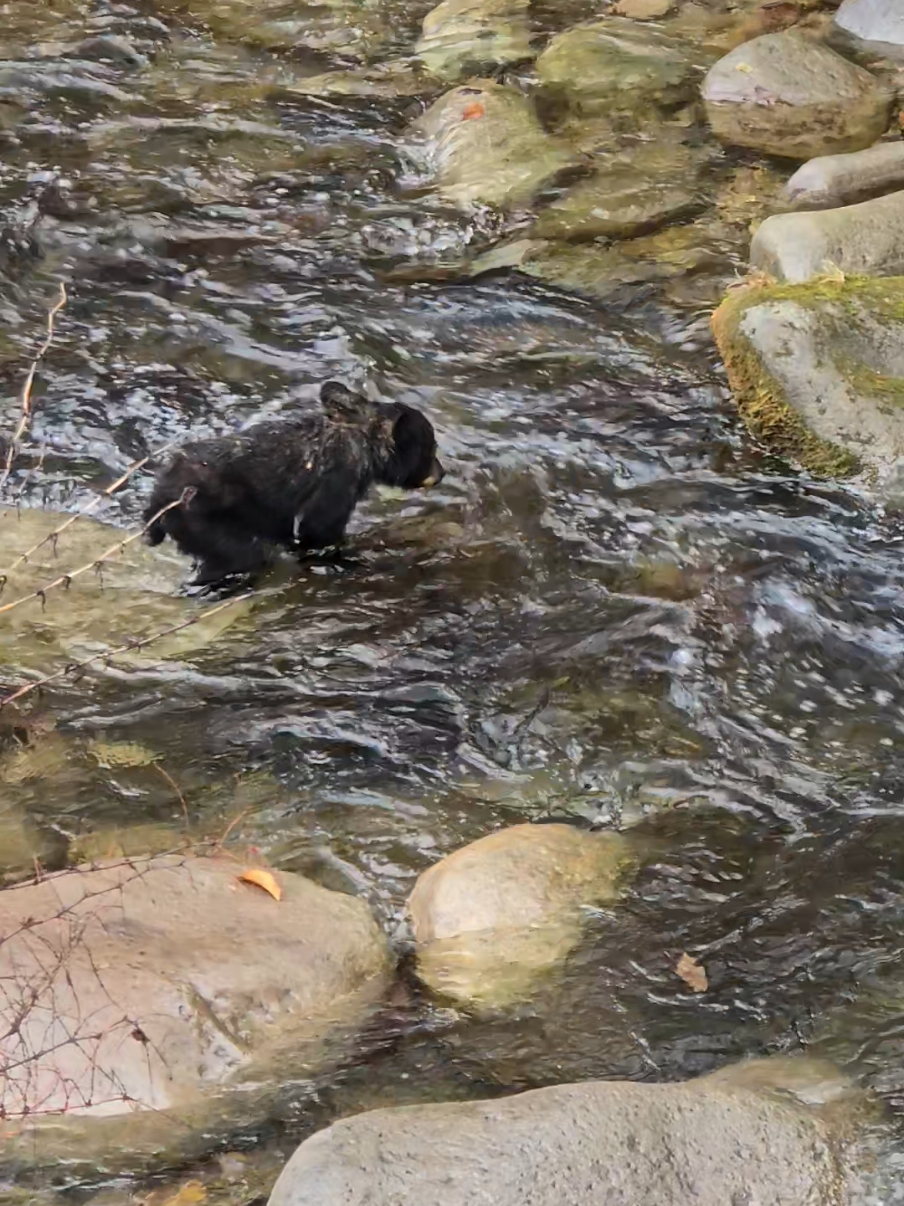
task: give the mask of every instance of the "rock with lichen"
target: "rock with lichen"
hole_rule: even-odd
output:
[[[866,479],[880,485],[886,497],[895,498],[901,493],[904,452],[904,277],[843,279],[840,275],[799,285],[757,284],[731,291],[712,317],[713,330],[740,413],[751,432],[771,448],[819,476],[844,477],[861,471]]]

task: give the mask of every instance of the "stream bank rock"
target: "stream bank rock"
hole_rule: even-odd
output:
[[[137,539],[120,549],[122,542],[134,534],[84,516],[54,539],[52,534],[72,516],[50,511],[9,509],[0,515],[0,570],[4,575],[3,605],[42,589],[45,597],[34,599],[4,613],[0,625],[0,671],[8,682],[19,675],[21,667],[42,675],[60,669],[61,665],[125,645],[197,616],[197,622],[148,646],[147,650],[125,650],[117,655],[117,661],[130,665],[155,664],[164,658],[180,656],[204,647],[249,610],[249,603],[243,601],[204,619],[205,605],[177,595],[189,575],[190,563],[168,547],[152,551]],[[88,570],[63,585],[57,580],[87,564]],[[106,553],[112,554],[101,566],[91,568]]]
[[[904,139],[881,143],[867,149],[852,153],[818,157],[809,161],[799,168],[788,181],[783,191],[783,201],[797,209],[824,209],[844,206],[904,187]]]
[[[642,1084],[616,1081],[558,1085],[495,1100],[380,1109],[340,1121],[303,1142],[281,1174],[268,1201],[271,1206],[472,1206],[479,1202],[502,1206],[740,1206],[844,1206],[850,1199],[837,1117],[843,1105],[853,1114],[858,1095],[849,1091],[837,1072],[814,1060],[757,1061],[682,1084]]]
[[[483,72],[490,68],[531,59],[531,30],[528,17],[528,0],[444,0],[424,17],[421,37],[414,50],[429,73],[444,81],[454,81]]]
[[[638,115],[651,110],[674,107],[691,99],[697,70],[692,49],[684,42],[654,28],[641,26],[624,17],[607,17],[577,25],[553,37],[537,61],[536,68],[540,82],[550,99],[562,101],[575,116],[608,118],[613,111],[625,111]]]
[[[844,0],[834,17],[834,25],[859,51],[904,61],[904,8],[898,0]]]
[[[864,469],[892,496],[900,494],[900,464],[904,455],[904,278],[826,280],[805,285],[777,285],[742,288],[730,293],[713,316],[713,329],[741,415],[750,430],[781,454],[790,457],[818,476],[842,477]]]
[[[210,1146],[212,1133],[265,1116],[269,1100],[287,1080],[306,1076],[329,1063],[383,991],[389,960],[385,939],[365,902],[322,888],[298,875],[281,874],[282,900],[236,878],[244,867],[231,859],[174,855],[116,861],[97,867],[80,867],[0,892],[0,1061],[11,1070],[1,1090],[5,1117],[0,1166],[60,1162],[106,1171],[191,1157]]]
[[[417,950],[417,968],[420,979],[439,995],[470,1006],[501,1008],[529,995],[540,977],[556,965],[579,943],[582,931],[581,907],[615,902],[621,885],[634,860],[627,839],[616,833],[591,833],[563,824],[523,824],[492,833],[449,855],[420,876],[409,898],[408,909]]]
[[[572,153],[547,135],[538,121],[530,102],[518,91],[486,80],[474,80],[443,95],[411,126],[411,133],[418,138],[440,195],[465,211],[479,205],[502,209],[528,204],[537,191],[575,161]]]
[[[851,63],[828,48],[790,32],[763,35],[741,45],[719,60],[708,72],[702,90],[707,116],[714,133],[723,142],[786,158],[803,160],[821,155],[855,151],[870,146],[882,135],[888,125],[891,95],[869,72]]]
[[[846,275],[894,276],[904,274],[904,190],[879,198],[832,210],[772,215],[759,226],[751,243],[750,260],[752,265],[783,281],[799,283],[839,270]]]

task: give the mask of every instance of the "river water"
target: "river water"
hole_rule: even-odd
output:
[[[72,290],[55,343],[37,381],[33,436],[45,459],[24,483],[23,502],[74,511],[148,450],[292,408],[329,375],[372,385],[429,411],[448,476],[428,494],[370,499],[353,522],[354,561],[312,568],[180,670],[111,673],[56,687],[43,702],[73,741],[93,733],[159,750],[197,828],[212,833],[243,808],[242,833],[273,864],[367,896],[391,932],[417,874],[438,857],[500,825],[544,817],[638,828],[649,855],[623,906],[599,916],[563,982],[506,1018],[473,1021],[425,1002],[405,981],[353,1064],[245,1140],[261,1149],[294,1141],[329,1118],[371,1105],[483,1095],[589,1076],[689,1078],[743,1056],[812,1048],[833,1057],[883,1096],[893,1121],[904,1100],[900,1029],[904,828],[901,689],[904,653],[904,580],[900,526],[854,489],[810,481],[756,448],[740,427],[708,335],[707,300],[630,286],[603,304],[514,276],[438,281],[429,266],[467,238],[467,222],[409,183],[398,140],[419,102],[327,103],[291,96],[292,83],[367,48],[377,59],[411,48],[426,6],[363,5],[351,34],[342,7],[138,0],[133,4],[19,0],[1,5],[6,61],[0,68],[3,427],[15,425],[18,391],[59,278]],[[33,799],[34,819],[50,839],[123,823],[178,824],[167,783],[136,790],[123,777],[84,777]],[[140,474],[105,507],[103,518],[133,528],[151,482]],[[693,996],[671,970],[684,949],[704,960],[711,990]],[[103,61],[92,38],[126,36],[146,61]],[[299,51],[296,20],[323,35]]]

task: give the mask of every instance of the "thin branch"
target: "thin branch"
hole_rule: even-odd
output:
[[[55,320],[56,316],[67,302],[67,294],[65,284],[60,280],[58,299],[46,316],[47,334],[30,366],[21,396],[21,412],[19,422],[10,442],[3,471],[0,475],[0,492],[1,494],[10,476],[20,441],[27,431],[32,417],[32,389],[38,366],[40,362],[49,349],[53,341]]]
[[[96,558],[73,570],[62,574],[49,583],[0,607],[0,614],[4,614],[25,603],[35,600],[40,600],[43,607],[48,592],[61,586],[68,589],[74,579],[92,570],[97,569],[115,556],[124,552],[127,547],[142,537],[161,516],[190,499],[194,492],[193,487],[187,487],[179,498],[162,508],[138,531],[111,546]],[[0,575],[0,592],[4,584],[4,578]]]
[[[117,647],[88,657],[79,662],[70,664],[31,683],[27,684],[4,698],[0,698],[0,709],[44,686],[85,669],[97,662],[111,659],[119,654],[139,650],[162,638],[179,632],[192,626],[202,620],[217,614],[240,602],[248,600],[258,592],[251,590],[240,595],[234,596],[211,608],[196,614],[181,622],[164,628],[145,638],[131,640]]]
[[[173,440],[162,446],[150,454],[132,463],[114,482],[98,495],[80,511],[71,515],[56,528],[23,553],[4,571],[0,575],[0,581],[20,566],[28,561],[31,556],[46,544],[55,541],[57,537],[84,516],[88,515],[98,508],[103,502],[114,494],[131,476],[142,468],[151,460],[172,448],[178,441]]]

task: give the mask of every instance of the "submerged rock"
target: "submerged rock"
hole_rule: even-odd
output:
[[[899,0],[844,0],[834,17],[835,28],[851,39],[859,50],[899,60],[904,59],[904,8]]]
[[[389,99],[414,96],[439,89],[442,85],[418,63],[391,60],[383,63],[347,70],[335,70],[312,76],[284,89],[287,94],[302,96],[330,96],[353,97],[365,99]]]
[[[830,49],[789,31],[760,36],[734,49],[711,68],[702,86],[707,116],[716,135],[726,143],[748,147],[784,158],[805,159],[820,155],[858,150],[873,144],[887,128],[891,96],[870,73],[842,58]]]
[[[0,666],[7,677],[25,670],[47,674],[64,664],[141,640],[168,627],[200,617],[183,630],[155,641],[146,651],[131,649],[118,653],[117,660],[130,665],[150,664],[202,648],[248,611],[249,603],[241,601],[205,619],[210,606],[176,595],[188,575],[189,562],[168,547],[151,551],[139,539],[117,552],[119,544],[134,534],[84,516],[52,540],[51,535],[69,516],[49,511],[9,510],[0,515],[0,543],[4,581],[0,607],[41,589],[46,593],[0,615]],[[90,568],[67,584],[58,581],[84,565]],[[110,551],[111,557],[95,567],[97,560]],[[27,553],[27,560],[16,564]]]
[[[675,227],[608,247],[597,244],[524,239],[501,245],[478,257],[472,263],[470,272],[473,276],[509,268],[543,280],[564,290],[597,298],[606,298],[626,286],[665,281],[697,272],[722,269],[726,266],[724,256],[715,248],[706,230],[689,225]]]
[[[494,67],[531,58],[531,30],[528,17],[528,0],[444,0],[424,18],[421,38],[414,49],[427,70],[439,79],[453,81]]]
[[[880,198],[833,210],[772,215],[760,225],[751,243],[750,258],[752,265],[781,280],[797,284],[839,269],[845,275],[877,275],[892,276],[904,274],[904,190]]]
[[[842,206],[904,187],[904,139],[881,143],[867,149],[847,154],[816,157],[800,167],[788,181],[783,192],[783,200],[799,209],[818,209]]]
[[[418,975],[434,992],[462,1003],[501,1007],[529,995],[539,976],[561,961],[581,940],[581,906],[613,902],[618,897],[620,885],[634,861],[627,840],[615,833],[590,833],[565,825],[521,825],[495,832],[447,856],[420,876],[407,903],[417,950]]]
[[[849,1199],[841,1136],[862,1101],[835,1070],[815,1060],[762,1060],[681,1084],[645,1084],[617,1081],[557,1085],[499,1099],[382,1109],[345,1119],[309,1138],[297,1150],[275,1184],[268,1206],[472,1206],[479,1201],[504,1206],[697,1206],[845,1206]],[[833,1105],[814,1108],[813,1097]]]
[[[206,1149],[219,1128],[264,1115],[266,1101],[288,1078],[308,1075],[336,1053],[333,1045],[362,1019],[383,988],[389,958],[384,937],[364,902],[320,887],[295,874],[280,874],[281,900],[236,878],[243,868],[232,860],[174,855],[149,859],[124,859],[99,868],[78,868],[0,893],[0,1058],[11,1071],[4,1086],[4,1162],[85,1164],[94,1172],[135,1166],[147,1159],[165,1162]]]
[[[713,315],[713,329],[741,415],[752,432],[780,452],[819,476],[845,476],[864,468],[880,479],[887,491],[898,492],[899,463],[904,456],[904,278],[813,282],[809,285],[748,287],[731,293]]]
[[[419,138],[441,195],[464,210],[479,204],[502,209],[528,204],[536,192],[575,160],[572,152],[545,134],[529,101],[519,92],[490,81],[472,81],[441,96],[413,125],[410,131]]]
[[[691,98],[696,70],[694,53],[689,45],[656,29],[639,25],[627,18],[608,17],[574,26],[553,38],[535,64],[539,80],[548,93],[565,101],[572,112],[582,117],[607,116],[614,110],[638,113],[651,107],[674,106]]]
[[[591,178],[572,187],[562,198],[543,210],[531,230],[529,237],[572,240],[592,239],[603,236],[610,238],[629,238],[653,231],[666,224],[691,215],[703,205],[702,197],[694,187],[696,162],[690,151],[685,146],[646,142],[622,152],[601,157],[601,165]]]

